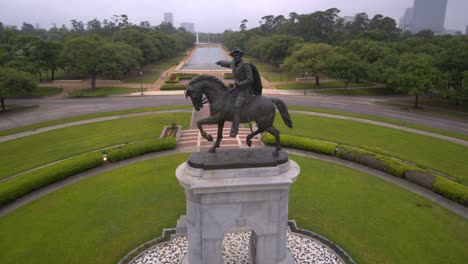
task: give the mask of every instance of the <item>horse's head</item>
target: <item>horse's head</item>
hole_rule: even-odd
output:
[[[186,98],[190,97],[191,100],[194,108],[195,108],[196,111],[198,111],[202,108],[203,108],[202,92],[200,88],[195,84],[191,84],[186,87],[185,94]]]

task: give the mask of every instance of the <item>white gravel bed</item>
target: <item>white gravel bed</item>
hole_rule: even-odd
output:
[[[291,252],[297,264],[304,264],[308,263],[321,264],[343,264],[340,258],[329,248],[318,241],[308,237],[294,233],[288,231],[287,247]],[[173,264],[180,263],[183,257],[187,253],[188,245],[187,240],[185,236],[175,238],[170,241],[163,243],[149,249],[130,264]],[[249,246],[250,232],[239,232],[237,233],[228,233],[223,240],[223,254],[224,264],[249,264]]]

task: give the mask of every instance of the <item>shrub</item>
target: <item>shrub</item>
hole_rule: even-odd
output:
[[[225,79],[234,79],[234,77],[232,73],[223,73],[224,80]]]
[[[186,88],[186,86],[184,85],[162,85],[160,88],[160,90],[164,91],[177,90],[185,90]]]
[[[179,78],[179,80],[189,80],[199,75],[198,73],[175,73],[171,75],[174,76],[178,76]]]
[[[169,138],[155,139],[151,139],[137,142],[128,144],[118,147],[106,150],[108,157],[111,162],[114,162],[134,157],[142,155],[149,153],[163,150],[174,149],[176,146],[176,141],[174,137],[167,137]]]
[[[281,146],[315,152],[330,155],[335,155],[340,158],[348,160],[368,166],[385,172],[397,177],[403,178],[420,186],[436,192],[447,198],[464,205],[468,205],[468,186],[464,185],[443,177],[433,174],[426,170],[406,163],[398,159],[377,154],[364,149],[325,141],[288,135],[281,135]],[[268,145],[275,145],[275,138],[268,134],[263,137],[263,142]]]
[[[166,80],[165,83],[170,84],[175,84],[179,82],[179,77],[174,75],[170,75]]]
[[[17,177],[4,182],[0,183],[0,205],[1,205],[11,202],[24,195],[38,189],[68,177],[88,170],[99,166],[104,163],[101,153],[86,153],[42,168],[29,172]]]
[[[307,138],[287,135],[281,135],[280,140],[281,138],[281,145],[285,147],[304,150],[311,151],[324,154],[333,155],[334,152],[337,145],[336,143]],[[263,142],[268,145],[275,145],[276,143],[274,136],[268,134],[263,137]]]
[[[437,193],[441,194],[441,195],[466,206],[468,206],[468,186],[461,184],[443,177],[436,175],[435,180],[433,186],[433,190]]]

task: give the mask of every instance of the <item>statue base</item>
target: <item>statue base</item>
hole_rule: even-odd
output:
[[[290,185],[295,181],[300,171],[299,166],[293,161],[288,159],[287,153],[281,151],[278,157],[273,157],[271,149],[265,148],[252,149],[228,150],[215,153],[193,153],[188,160],[177,168],[176,175],[180,183],[185,189],[187,208],[187,215],[182,217],[178,222],[177,229],[180,234],[186,232],[188,240],[188,252],[182,263],[189,264],[223,263],[222,248],[222,242],[226,233],[231,232],[251,231],[250,254],[250,263],[265,264],[279,263],[284,264],[295,263],[286,245],[287,239],[288,203]]]

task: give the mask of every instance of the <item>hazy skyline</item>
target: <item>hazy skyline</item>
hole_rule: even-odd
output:
[[[352,16],[360,12],[366,12],[371,18],[376,14],[392,17],[397,23],[407,7],[413,6],[413,0],[394,0],[390,1],[364,0],[331,0],[327,1],[311,0],[259,0],[255,1],[243,0],[230,1],[224,0],[211,1],[207,0],[164,0],[139,0],[129,1],[107,0],[86,0],[65,2],[58,0],[0,0],[0,21],[5,25],[16,25],[19,29],[24,21],[33,25],[37,24],[44,28],[50,28],[54,22],[59,27],[63,24],[70,28],[70,20],[74,19],[85,23],[95,18],[99,20],[109,19],[114,15],[127,14],[131,23],[138,24],[143,21],[148,21],[153,26],[159,25],[163,20],[163,13],[168,12],[174,13],[174,26],[179,27],[182,22],[194,22],[196,31],[218,33],[227,29],[238,30],[241,20],[246,19],[250,22],[246,24],[248,29],[259,26],[259,22],[264,15],[282,15],[287,17],[291,11],[300,14],[307,14],[335,7],[341,10],[340,16]],[[445,24],[445,29],[455,29],[464,32],[468,22],[468,0],[448,0]]]

